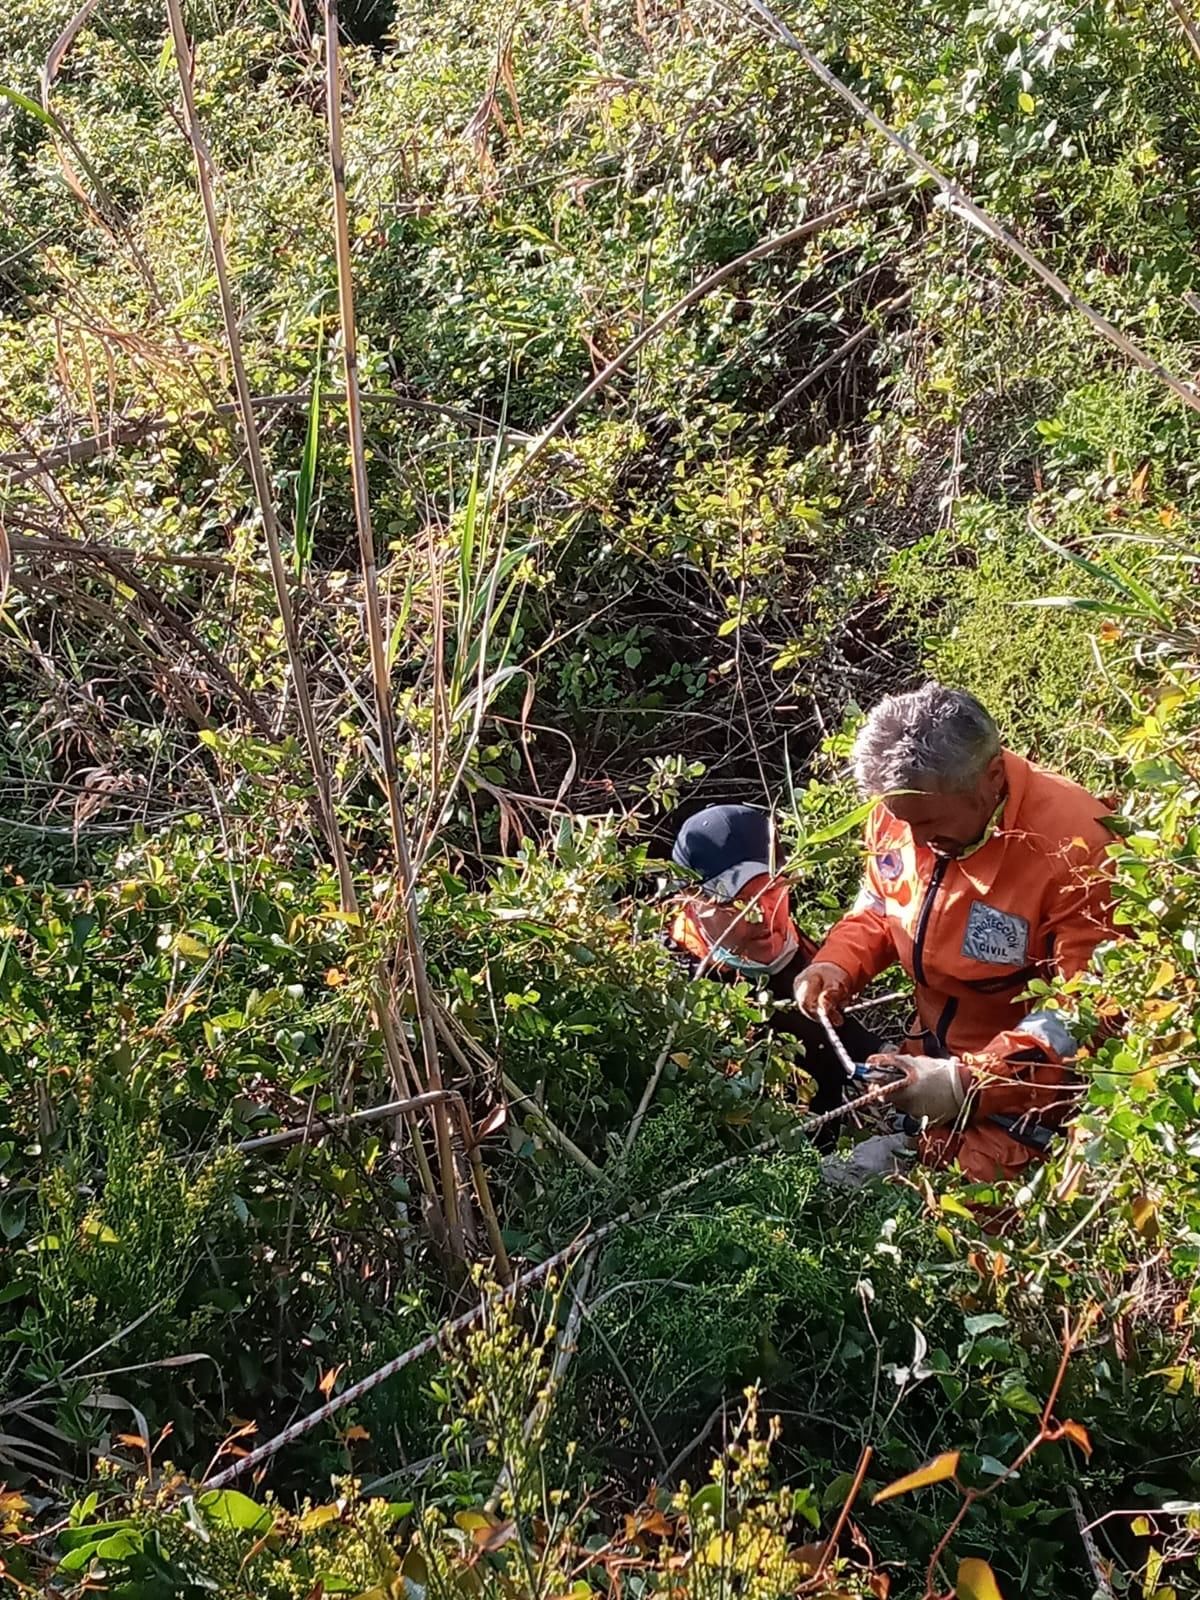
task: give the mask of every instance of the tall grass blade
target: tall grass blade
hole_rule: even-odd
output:
[[[1040,530],[1035,530],[1037,538],[1046,547],[1068,563],[1085,572],[1103,585],[1116,590],[1128,601],[1134,601],[1140,610],[1160,621],[1169,623],[1170,618],[1153,595],[1114,562],[1109,565],[1101,565],[1071,550]]]

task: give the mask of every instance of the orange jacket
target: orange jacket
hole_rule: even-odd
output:
[[[959,1057],[967,1095],[960,1123],[922,1136],[921,1158],[933,1166],[957,1162],[978,1183],[1014,1176],[1034,1158],[1035,1152],[988,1119],[1031,1114],[1053,1126],[1071,1111],[1073,1078],[1067,1066],[1077,1049],[1060,1011],[1032,1009],[1019,998],[1034,976],[1067,978],[1086,966],[1097,946],[1113,936],[1107,852],[1111,839],[1103,805],[1076,784],[1005,751],[1006,795],[998,818],[982,843],[960,858],[945,858],[914,844],[908,827],[894,819],[881,802],[867,822],[864,884],[853,910],[836,925],[814,959],[842,966],[857,990],[898,960],[915,982],[917,1015],[902,1049],[910,1053]]]

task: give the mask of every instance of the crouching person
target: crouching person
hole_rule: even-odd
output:
[[[799,931],[792,915],[789,883],[778,871],[772,821],[766,812],[747,805],[718,805],[705,809],[681,824],[671,858],[695,883],[678,896],[668,930],[668,942],[689,964],[694,976],[736,981],[745,980],[763,986],[777,1003],[768,1026],[800,1039],[805,1067],[817,1086],[809,1109],[821,1113],[841,1105],[848,1081],[820,1023],[796,1008],[792,991],[814,953],[815,944]],[[851,1052],[871,1047],[871,1036],[849,1020],[843,1035]],[[816,1142],[826,1146],[836,1141],[837,1125],[831,1125]]]
[[[902,1071],[904,1083],[888,1099],[911,1119],[916,1155],[930,1167],[956,1163],[968,1178],[981,1184],[1015,1177],[1041,1156],[1076,1103],[1078,1085],[1070,1065],[1077,1052],[1068,1014],[1021,1000],[1032,978],[1069,978],[1086,966],[1099,944],[1113,937],[1105,807],[1081,787],[1003,748],[995,721],[972,695],[929,683],[915,692],[888,697],[870,713],[855,743],[854,766],[859,788],[878,802],[866,825],[864,878],[858,900],[795,979],[796,1003],[812,1017],[822,1010],[836,1023],[847,999],[897,961],[915,984],[916,1016],[899,1053],[874,1057],[876,1063]],[[907,1144],[899,1137],[869,1154],[883,1171],[893,1166]]]

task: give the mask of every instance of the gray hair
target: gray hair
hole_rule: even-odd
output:
[[[970,792],[1002,748],[997,724],[976,698],[968,693],[931,682],[912,692],[887,696],[873,708],[859,732],[854,745],[853,768],[860,791],[867,797],[912,790],[927,792]]]

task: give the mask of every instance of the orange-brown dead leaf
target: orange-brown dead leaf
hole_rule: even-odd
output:
[[[1090,1458],[1093,1447],[1087,1430],[1076,1421],[1069,1420],[1061,1424],[1055,1433],[1055,1437],[1065,1438],[1082,1450],[1086,1456]]]
[[[480,1553],[489,1554],[497,1552],[510,1542],[516,1535],[515,1522],[507,1521],[492,1527],[477,1527],[472,1530],[472,1538]]]
[[[627,1542],[634,1542],[641,1536],[656,1536],[662,1538],[672,1537],[674,1530],[671,1524],[656,1507],[644,1507],[632,1514],[627,1514],[625,1518],[625,1536]]]
[[[985,1561],[974,1558],[966,1558],[959,1563],[955,1590],[956,1600],[1004,1600],[990,1565]]]
[[[327,1370],[320,1378],[318,1388],[327,1401],[330,1398],[338,1377],[344,1368],[344,1363]]]
[[[825,1556],[826,1547],[825,1543],[811,1543],[801,1546],[792,1552],[792,1559],[800,1569],[804,1576],[810,1576],[818,1570]]]
[[[905,1475],[880,1491],[873,1498],[873,1504],[879,1504],[903,1494],[953,1478],[958,1470],[960,1454],[957,1450],[940,1454],[913,1472]]]

